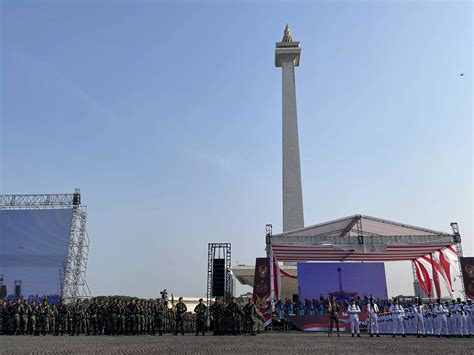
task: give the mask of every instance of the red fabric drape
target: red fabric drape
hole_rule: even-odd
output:
[[[414,264],[418,280],[420,284],[420,285],[425,293],[429,298],[431,291],[431,286],[429,276],[427,278],[424,272],[422,277],[422,273],[421,269],[422,265],[415,259],[414,261],[413,259],[413,264]]]

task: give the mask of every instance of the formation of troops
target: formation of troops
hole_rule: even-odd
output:
[[[434,304],[424,304],[420,299],[416,299],[410,307],[405,308],[395,299],[390,306],[388,312],[381,312],[376,304],[371,300],[367,307],[368,314],[367,325],[367,330],[370,336],[379,336],[379,334],[391,334],[394,338],[397,334],[405,338],[407,334],[415,335],[419,338],[428,336],[470,338],[474,335],[474,306],[471,300],[463,301],[459,298],[442,304],[441,300]],[[359,321],[358,315],[361,311],[359,306],[352,300],[347,310],[350,317],[352,335],[360,336]]]
[[[67,304],[62,299],[58,305],[49,305],[46,299],[39,303],[19,299],[0,303],[0,334],[7,335],[84,335],[161,335],[165,333],[178,334],[192,333],[205,335],[208,330],[212,330],[214,335],[255,335],[256,329],[260,331],[263,318],[251,297],[243,307],[234,297],[227,305],[222,299],[216,299],[208,309],[201,298],[194,310],[189,310],[181,297],[176,304],[168,302],[167,298],[158,298],[154,301],[137,299],[126,300],[94,298],[86,301],[78,300]],[[352,299],[346,309],[349,319],[352,335],[360,338],[360,325],[366,325],[368,335],[377,337],[383,334],[406,336],[410,334],[419,337],[435,336],[470,338],[474,333],[474,306],[471,300],[463,301],[459,299],[450,302],[426,304],[417,298],[411,305],[402,305],[395,298],[388,309],[382,310],[372,298],[367,305],[368,319],[362,323],[359,318],[361,307]],[[338,314],[341,308],[333,298],[326,305],[329,316],[330,328],[330,335],[335,324],[339,336],[339,325]]]
[[[0,304],[0,335],[53,335],[62,336],[66,334],[71,336],[83,334],[92,336],[103,335],[161,335],[165,333],[182,334],[193,332],[197,335],[205,335],[208,329],[208,318],[214,335],[238,334],[255,335],[256,320],[263,318],[251,299],[242,307],[234,297],[227,305],[220,299],[216,299],[208,309],[201,298],[192,313],[180,297],[176,304],[170,306],[167,299],[159,298],[153,301],[132,299],[128,301],[116,299],[107,300],[94,298],[89,301],[78,300],[67,305],[63,299],[58,305],[49,305],[45,298],[41,304],[19,299]]]

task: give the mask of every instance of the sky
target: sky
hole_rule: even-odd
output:
[[[274,48],[288,22],[302,49],[300,67],[296,69],[298,116],[305,221],[308,225],[359,213],[448,232],[452,221],[459,222],[465,255],[474,255],[473,231],[472,2],[378,1],[307,2],[89,1],[2,1],[1,5],[0,194],[45,193],[71,193],[79,187],[88,211],[87,227],[90,243],[87,277],[93,295],[124,294],[155,298],[164,287],[176,295],[201,296],[206,292],[207,242],[232,242],[232,264],[253,264],[256,257],[265,255],[265,224],[271,223],[275,233],[282,229],[281,158],[281,68],[274,68]],[[388,294],[413,294],[410,263],[387,265]]]

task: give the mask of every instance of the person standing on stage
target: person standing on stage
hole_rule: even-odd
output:
[[[328,336],[330,336],[333,330],[333,326],[335,322],[337,331],[337,335],[339,338],[340,334],[338,317],[338,313],[340,310],[335,297],[333,297],[329,300],[328,305],[328,311],[330,319],[330,322]]]
[[[350,315],[352,337],[354,337],[354,334],[357,333],[357,337],[360,337],[359,320],[359,315],[358,315],[361,311],[359,306],[356,304],[354,299],[351,299],[351,302],[347,310],[347,311]]]
[[[389,310],[391,314],[393,323],[392,328],[392,333],[394,338],[397,333],[397,331],[402,334],[402,337],[406,337],[403,322],[405,312],[403,308],[399,303],[398,299],[395,299],[393,303],[391,305]]]
[[[377,304],[375,303],[373,298],[371,296],[368,306],[369,321],[370,329],[370,337],[373,337],[375,330],[376,337],[380,337],[379,332],[378,318],[379,308]]]

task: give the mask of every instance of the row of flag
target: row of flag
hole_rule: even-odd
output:
[[[421,287],[427,296],[435,295],[432,289],[434,284],[434,290],[436,293],[436,298],[441,298],[441,283],[443,284],[451,297],[453,297],[453,283],[455,276],[459,274],[460,272],[458,264],[458,254],[456,250],[453,246],[449,246],[446,248],[413,260],[412,262],[415,268],[416,274]]]

